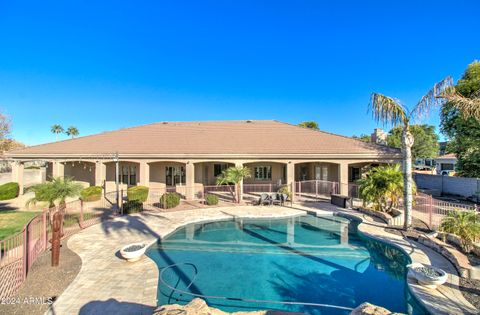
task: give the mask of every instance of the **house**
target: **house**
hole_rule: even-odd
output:
[[[340,193],[347,194],[349,182],[359,178],[362,167],[373,164],[398,163],[401,159],[400,150],[381,145],[369,143],[338,135],[271,120],[248,120],[244,121],[180,122],[161,122],[29,147],[10,152],[6,155],[15,161],[13,165],[13,179],[23,187],[23,164],[32,160],[42,160],[47,162],[47,176],[71,176],[87,185],[103,186],[107,192],[116,188],[116,175],[122,186],[143,185],[159,190],[169,188],[185,195],[186,199],[194,199],[197,192],[209,186],[215,186],[216,177],[229,166],[248,166],[252,172],[252,177],[244,180],[243,187],[287,184],[293,190],[295,181],[321,180],[338,183]]]
[[[455,154],[451,153],[449,154],[441,155],[435,159],[436,163],[436,171],[438,175],[451,175],[456,172],[455,171],[457,160]]]

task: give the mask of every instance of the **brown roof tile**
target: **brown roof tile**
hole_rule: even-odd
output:
[[[162,155],[185,154],[189,155],[218,154],[256,154],[260,155],[305,154],[352,154],[397,155],[399,150],[379,145],[366,143],[358,140],[321,131],[317,131],[281,122],[271,120],[261,121],[219,121],[197,122],[161,122],[62,141],[33,146],[10,152],[9,156],[22,156],[47,154],[70,155],[86,154],[84,155],[111,154],[116,151],[120,154],[151,154]]]

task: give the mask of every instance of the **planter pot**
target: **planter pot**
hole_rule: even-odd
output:
[[[408,265],[407,266],[411,273],[418,282],[420,284],[428,288],[434,289],[438,286],[446,282],[448,276],[446,272],[441,269],[431,266],[425,266],[420,263],[413,263]]]
[[[144,254],[147,248],[146,244],[142,243],[133,243],[125,246],[120,250],[120,252],[123,258],[130,262],[134,262],[139,260]]]

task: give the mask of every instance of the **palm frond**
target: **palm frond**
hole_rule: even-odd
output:
[[[444,93],[441,97],[446,100],[450,102],[453,106],[459,110],[463,116],[463,117],[467,119],[472,117],[480,121],[480,90],[474,93],[472,97],[468,98],[463,96],[454,90],[449,93]]]
[[[385,125],[391,124],[394,126],[407,123],[408,121],[406,109],[397,101],[390,97],[377,93],[372,93],[369,105],[369,111],[371,111],[373,116],[376,121]]]
[[[449,76],[437,83],[425,94],[415,106],[412,110],[409,116],[410,119],[421,118],[427,116],[432,108],[440,106],[445,103],[445,98],[441,96],[450,94],[449,92],[454,84],[452,77]]]

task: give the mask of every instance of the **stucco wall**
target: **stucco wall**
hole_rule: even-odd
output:
[[[24,186],[26,187],[45,182],[46,180],[46,170],[45,168],[41,168],[39,169],[25,169],[23,178]],[[0,173],[0,184],[3,184],[14,181],[12,178],[12,174],[13,173],[10,172],[6,173]]]
[[[75,181],[79,182],[86,187],[95,185],[95,164],[88,162],[68,162],[64,164],[64,176],[69,177],[73,177]]]
[[[469,197],[475,195],[478,191],[480,194],[480,179],[473,178],[457,177],[436,175],[420,174],[414,174],[414,179],[418,188],[423,189],[432,189],[439,190],[443,194],[448,194],[457,195],[465,197]]]

